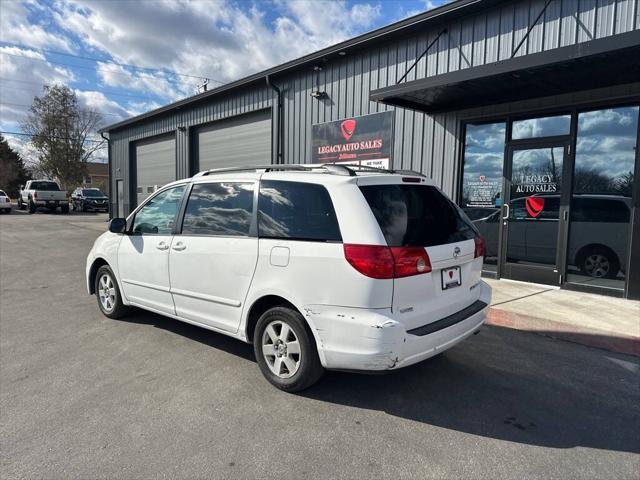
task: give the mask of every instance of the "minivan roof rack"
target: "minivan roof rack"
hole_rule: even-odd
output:
[[[356,172],[344,165],[332,164],[271,164],[267,165],[243,166],[212,169],[197,173],[194,177],[200,177],[218,173],[222,173],[241,172],[263,170],[266,172],[275,171],[309,171],[320,170],[332,174],[348,176],[356,176]]]
[[[413,175],[425,177],[422,173],[410,170],[394,170],[364,165],[354,164],[269,164],[267,165],[261,165],[230,167],[226,167],[206,170],[198,173],[193,177],[200,177],[218,173],[225,173],[240,172],[264,170],[265,172],[276,171],[304,171],[308,172],[313,171],[323,171],[326,173],[347,176],[356,176],[358,171],[366,172],[390,174]]]

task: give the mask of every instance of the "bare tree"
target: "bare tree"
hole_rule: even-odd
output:
[[[35,98],[28,114],[22,125],[23,131],[31,136],[31,142],[38,154],[38,164],[34,169],[60,182],[64,188],[69,189],[81,182],[86,173],[86,165],[96,151],[103,147],[104,141],[96,138],[96,130],[103,121],[100,112],[80,108],[74,91],[65,86],[58,85],[46,87],[43,95]]]

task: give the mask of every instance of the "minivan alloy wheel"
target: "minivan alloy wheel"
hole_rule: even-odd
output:
[[[592,255],[587,256],[584,262],[586,273],[592,277],[599,278],[606,277],[608,274],[611,267],[610,263],[607,257],[601,254],[597,253],[590,254]]]
[[[116,303],[116,293],[114,285],[111,276],[105,273],[100,278],[98,288],[99,299],[104,310],[109,313],[113,311]]]
[[[262,340],[262,353],[267,364],[272,373],[281,378],[290,378],[297,372],[300,366],[301,354],[300,343],[293,329],[286,323],[280,320],[275,320],[268,324],[263,333]]]

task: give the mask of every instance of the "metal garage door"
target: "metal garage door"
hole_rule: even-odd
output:
[[[267,110],[216,122],[198,131],[198,169],[201,171],[214,168],[261,164],[270,164],[272,156],[271,143],[271,111]]]
[[[136,160],[137,204],[139,204],[158,188],[172,181],[176,180],[176,149],[174,137],[164,137],[166,138],[138,142],[136,145]]]

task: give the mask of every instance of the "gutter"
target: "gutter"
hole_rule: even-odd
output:
[[[109,189],[109,219],[111,219],[115,216],[113,214],[112,203],[112,197],[114,189],[112,183],[112,174],[111,169],[112,171],[111,154],[111,147],[110,138],[105,135],[104,131],[99,131],[102,138],[107,142],[108,148],[108,169],[109,177],[108,175]]]
[[[282,146],[284,142],[284,138],[283,137],[284,131],[282,127],[283,115],[283,108],[282,91],[275,85],[271,82],[271,78],[268,73],[265,77],[267,85],[276,92],[277,100],[277,111],[276,134],[276,164],[284,164],[283,157]]]

